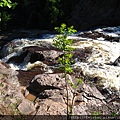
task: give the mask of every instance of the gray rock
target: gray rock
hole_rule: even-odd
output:
[[[65,89],[66,83],[63,77],[63,74],[42,74],[35,76],[35,77],[31,82],[27,89],[31,92],[32,92],[38,95],[40,93],[44,92],[45,94],[45,90],[56,90],[60,90]],[[47,95],[50,94],[49,95],[53,93],[48,93],[47,91],[46,92],[47,94],[45,95]]]
[[[89,110],[88,109],[85,103],[81,103],[81,104],[73,107],[73,115],[88,115],[87,111],[85,110]]]
[[[30,101],[26,99],[24,99],[20,105],[19,104],[18,108],[21,113],[21,114],[25,115],[29,115],[34,112],[35,112],[36,109],[33,103],[33,102]]]
[[[90,86],[86,84],[84,84],[82,88],[81,87],[82,91],[84,91],[87,95],[89,97],[94,97],[94,98],[102,100],[106,98],[100,93],[100,92],[94,85]]]
[[[40,106],[38,111],[37,114],[38,115],[66,115],[66,108],[67,108],[66,104],[58,102],[55,102],[49,99],[47,99],[45,100],[41,102],[40,101]]]

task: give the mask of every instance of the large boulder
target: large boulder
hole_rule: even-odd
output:
[[[62,73],[58,73],[60,74],[43,74],[35,76],[35,77],[31,82],[27,89],[29,92],[29,94],[34,94],[36,97],[38,112],[37,110],[37,115],[64,115],[66,114],[67,104],[66,100],[67,98],[66,83]],[[116,105],[112,105],[115,107],[111,108],[111,109],[110,109],[108,105],[109,103],[111,104],[110,100],[108,104],[107,105],[106,99],[94,85],[87,84],[83,82],[79,85],[78,85],[76,89],[73,89],[70,85],[68,88],[68,104],[70,108],[72,106],[74,115],[90,115],[94,112],[99,112],[102,114],[111,114],[111,110],[113,111],[117,111],[114,108],[118,107]],[[75,84],[75,81],[76,79],[70,75],[68,75],[68,79],[73,83]],[[105,111],[103,110],[102,109],[103,106],[105,109]],[[115,98],[114,100],[116,100]]]
[[[42,99],[45,98],[49,98],[59,101],[64,101],[63,98],[61,100],[61,95],[65,97],[64,99],[66,100],[67,96],[66,98],[66,82],[64,76],[64,74],[60,73],[56,74],[41,74],[34,77],[34,80],[33,78],[30,84],[27,88],[30,92],[31,93]],[[73,89],[71,88],[67,89],[69,90],[69,95],[72,99],[73,95]],[[72,79],[70,75],[67,75],[69,80],[71,80],[72,83]]]

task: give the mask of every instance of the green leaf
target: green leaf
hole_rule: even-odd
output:
[[[78,88],[77,87],[77,86],[73,84],[70,80],[68,80],[68,84],[74,89]]]
[[[72,73],[73,71],[73,69],[69,67],[65,67],[65,71],[68,73]]]
[[[1,82],[0,85],[0,87],[3,87],[4,86]]]
[[[10,8],[12,7],[12,4],[7,3],[7,7]]]
[[[114,117],[117,116],[117,113],[114,112],[110,115]]]
[[[76,79],[77,81],[77,85],[78,85],[82,84],[83,80],[80,78],[81,79]]]
[[[92,115],[100,115],[100,112],[92,112]]]
[[[13,8],[14,9],[17,4],[16,2],[14,3],[11,2],[11,0],[1,0],[0,5],[0,7],[4,7]]]
[[[68,79],[68,84],[71,86],[73,86],[73,83],[69,80]]]
[[[73,85],[72,88],[75,89],[78,87],[75,85]]]
[[[68,52],[65,56],[69,58],[72,58],[73,56],[73,54],[69,53]]]

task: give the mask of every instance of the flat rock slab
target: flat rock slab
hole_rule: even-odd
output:
[[[36,109],[33,103],[33,102],[28,101],[30,100],[24,99],[20,105],[19,104],[18,108],[21,113],[21,114],[25,115],[29,115],[34,112],[35,112]]]

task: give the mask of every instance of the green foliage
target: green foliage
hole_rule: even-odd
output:
[[[16,2],[14,3],[11,2],[11,0],[1,0],[0,5],[0,7],[5,8],[6,7],[14,9],[16,7],[17,3]]]
[[[79,78],[76,79],[77,83],[77,86],[81,84],[82,84],[83,80],[81,78],[77,79]]]
[[[75,84],[74,84],[69,80],[68,79],[68,84],[74,89],[76,89],[78,85],[79,87],[80,83],[81,85],[83,81],[81,78],[77,79],[79,78],[76,79],[77,83]]]
[[[67,28],[66,24],[64,22],[63,24],[62,22],[61,27],[55,27],[55,30],[59,32],[60,34],[64,34],[65,37],[67,37],[67,35],[77,32],[74,28],[74,26],[71,26]],[[71,42],[71,44],[72,44],[72,43]]]
[[[80,78],[78,78],[76,79],[77,83],[75,84],[69,80],[68,79],[68,83],[73,89],[77,89],[77,88],[81,83],[82,85],[83,80]],[[74,99],[76,95],[77,94],[73,94],[72,103],[72,105],[70,107],[70,115],[72,115],[72,112],[74,103]]]
[[[48,18],[50,26],[51,27],[53,25],[57,25],[58,20],[63,14],[63,12],[61,8],[61,0],[46,0],[46,4],[45,9],[47,14],[48,12]]]
[[[11,15],[6,12],[2,12],[1,14],[0,12],[0,21],[1,25],[3,28],[4,29],[8,28],[7,27],[7,22],[11,19]]]
[[[14,3],[13,3],[9,0],[1,0],[0,5],[1,9],[0,18],[0,24],[3,29],[6,29],[7,23],[11,18],[11,16],[6,10],[6,8],[9,8],[14,9],[17,4],[16,2]]]
[[[9,0],[1,0],[0,5],[0,7],[6,7],[7,6],[9,8],[13,7],[12,6],[12,2]]]
[[[0,0],[0,8],[2,12],[0,14],[0,25],[8,28],[9,27],[18,27],[22,28],[24,27],[31,28],[35,28],[46,29],[53,30],[54,27],[62,23],[62,21],[63,21],[67,22],[70,17],[70,15],[75,5],[78,0],[76,1],[71,0],[67,1],[61,0]],[[9,14],[8,16],[9,20],[2,17],[7,16],[7,14]],[[16,3],[17,1],[17,5]]]
[[[117,115],[116,111],[115,113],[114,111],[111,115],[114,117],[118,116]]]
[[[60,27],[55,27],[55,30],[59,32],[57,33],[59,33],[61,34],[56,36],[58,37],[54,39],[53,42],[55,46],[59,49],[63,51],[63,56],[60,58],[59,59],[60,66],[59,67],[64,71],[64,75],[63,75],[65,79],[66,83],[67,97],[67,116],[72,115],[72,110],[74,103],[74,99],[76,95],[73,95],[72,101],[72,105],[69,106],[68,103],[68,95],[69,97],[68,90],[68,85],[70,85],[73,89],[77,89],[78,86],[83,82],[81,78],[79,79],[78,77],[76,80],[76,84],[75,84],[69,80],[68,76],[67,75],[68,73],[72,73],[73,71],[72,67],[71,69],[71,63],[74,61],[72,60],[73,54],[71,53],[74,49],[71,46],[73,41],[68,39],[69,38],[67,38],[69,34],[75,33],[76,31],[73,26],[67,27],[66,24],[62,23]],[[69,111],[71,112],[68,112]],[[68,120],[68,117],[67,118]]]
[[[0,87],[3,87],[4,86],[1,82],[0,85]]]
[[[92,115],[100,115],[100,112],[99,112],[95,111],[97,112],[92,112]]]
[[[55,30],[59,32],[61,34],[59,35],[58,35],[56,39],[53,40],[54,44],[58,49],[63,50],[63,57],[61,58],[59,58],[59,62],[61,66],[59,67],[63,68],[64,72],[67,73],[72,73],[73,71],[71,67],[70,66],[73,61],[72,62],[72,58],[73,54],[72,56],[71,51],[75,50],[69,45],[72,45],[72,40],[68,40],[67,37],[68,35],[76,32],[76,31],[73,27],[73,26],[67,28],[66,26],[67,25],[63,23],[62,25],[61,23],[61,27],[55,27]]]
[[[69,97],[68,92],[68,85],[70,85],[74,88],[76,88],[76,86],[71,83],[70,80],[68,80],[67,74],[70,73],[74,72],[73,71],[72,67],[71,69],[72,58],[73,56],[71,52],[74,50],[71,46],[72,44],[72,40],[68,40],[67,37],[68,35],[76,32],[76,31],[73,26],[67,28],[66,24],[62,23],[64,24],[61,24],[61,27],[55,27],[55,30],[59,32],[61,34],[59,35],[58,35],[56,39],[53,40],[55,46],[59,49],[63,51],[63,55],[62,58],[59,58],[60,68],[63,69],[64,73],[64,76],[66,83],[67,97],[67,116],[69,116],[69,112],[68,112],[69,110],[68,109],[70,109],[70,113],[72,113],[72,107],[69,107],[68,104],[68,95]]]

